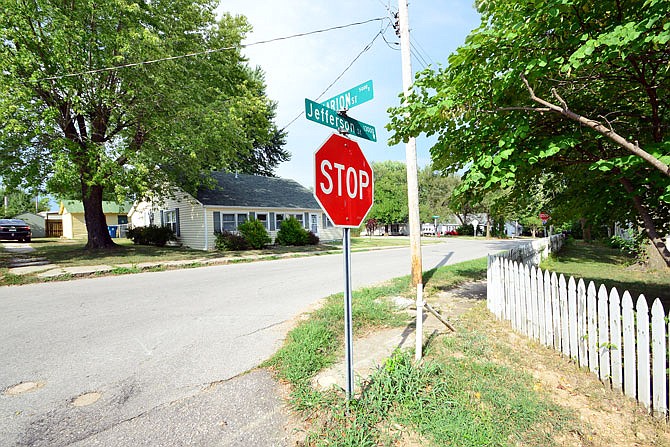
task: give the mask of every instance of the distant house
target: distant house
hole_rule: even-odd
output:
[[[314,198],[312,192],[293,180],[279,178],[220,172],[214,172],[212,176],[215,182],[214,188],[203,188],[198,191],[195,197],[181,190],[175,191],[174,197],[135,203],[129,213],[130,223],[133,227],[155,225],[171,227],[183,245],[196,249],[211,250],[215,248],[216,234],[225,231],[235,232],[240,224],[250,219],[255,219],[263,223],[273,241],[283,220],[294,217],[302,224],[304,228],[313,232],[322,240],[333,240],[342,238],[341,230],[333,226]]]
[[[59,213],[62,217],[62,236],[68,239],[75,239],[87,237],[87,230],[84,215],[84,207],[82,202],[78,201],[65,200],[60,203]],[[119,227],[128,223],[128,213],[131,207],[130,203],[119,204],[115,202],[107,201],[103,201],[103,209],[108,227],[113,227],[117,237],[120,233],[116,231]]]
[[[16,219],[20,219],[26,222],[31,228],[32,238],[38,238],[45,237],[45,218],[41,215],[30,212],[26,212],[15,216]]]

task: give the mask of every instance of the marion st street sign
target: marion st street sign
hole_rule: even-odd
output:
[[[342,132],[343,131],[349,134],[375,142],[377,141],[376,130],[373,126],[354,119],[342,114],[335,110],[313,101],[305,98],[305,115],[308,120],[324,125]]]
[[[322,105],[336,111],[346,110],[373,99],[373,87],[372,80],[370,80],[320,103]]]

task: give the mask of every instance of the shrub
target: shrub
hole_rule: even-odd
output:
[[[164,227],[153,225],[148,225],[150,226],[128,228],[126,237],[132,240],[134,244],[143,245],[154,245],[160,247],[165,246],[168,241],[176,241],[177,239],[172,229],[168,227]]]
[[[217,250],[226,251],[238,251],[245,250],[249,248],[249,244],[245,238],[245,237],[237,234],[226,231],[216,234],[216,240],[215,245]]]
[[[255,219],[251,219],[238,226],[238,230],[252,249],[261,249],[272,242],[263,223]]]
[[[277,234],[275,242],[279,245],[292,246],[298,246],[307,245],[309,237],[306,230],[302,226],[300,222],[295,217],[290,217],[281,223],[281,227]]]
[[[319,237],[311,231],[308,231],[307,234],[308,238],[307,243],[309,245],[318,245],[320,241]]]
[[[472,225],[466,224],[467,225],[462,225],[458,227],[456,231],[460,235],[464,235],[473,236],[474,234],[474,228]]]

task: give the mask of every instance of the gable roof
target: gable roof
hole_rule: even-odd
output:
[[[127,214],[132,204],[128,202],[121,204],[111,201],[102,201],[103,213],[108,214]],[[71,200],[62,200],[60,206],[59,214],[62,214],[66,211],[70,213],[84,213],[84,209],[83,202]]]
[[[212,189],[203,189],[199,190],[196,197],[202,204],[212,206],[274,208],[303,209],[320,209],[311,191],[301,185],[297,181],[287,179],[240,174],[215,172],[211,174],[218,185]]]

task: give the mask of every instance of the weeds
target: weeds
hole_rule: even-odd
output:
[[[341,335],[343,331],[341,295],[333,295],[327,299],[326,304],[290,333],[286,344],[266,365],[274,368],[278,376],[292,385],[291,405],[312,423],[304,444],[311,446],[395,446],[408,431],[419,434],[428,443],[464,446],[553,445],[556,431],[572,424],[570,415],[538,392],[530,375],[516,368],[495,361],[505,349],[485,334],[467,329],[443,338],[436,339],[426,352],[427,361],[415,365],[412,352],[396,351],[362,386],[363,391],[358,399],[347,401],[336,391],[317,392],[310,385],[310,380],[317,372],[333,363],[341,346]],[[406,316],[397,315],[382,296],[411,295],[408,278],[401,278],[379,287],[365,289],[354,293],[354,322],[359,331],[372,327],[402,324]],[[486,260],[477,261],[434,270],[429,279],[435,291],[470,279],[478,279],[485,275]]]

